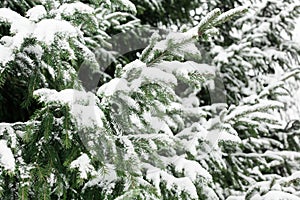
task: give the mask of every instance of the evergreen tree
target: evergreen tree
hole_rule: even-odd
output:
[[[13,1],[1,1],[0,13],[0,121],[0,179],[0,199],[211,199],[299,199],[299,115],[294,115],[299,109],[299,103],[292,96],[298,89],[299,46],[290,40],[295,19],[299,13],[298,1],[272,1],[268,0],[248,1],[239,0],[215,1],[175,1],[83,0],[25,0],[21,2]],[[180,32],[159,35],[159,31],[152,35],[148,46],[136,55],[132,52],[119,58],[118,51],[123,54],[122,45],[130,50],[130,40],[142,39],[135,28],[149,29],[141,23],[165,28],[174,25],[180,28]],[[118,39],[119,44],[112,49],[114,36],[122,32],[130,32],[129,38]],[[225,86],[227,101],[219,87],[222,80]],[[190,15],[197,21],[192,28],[187,28],[193,22]]]
[[[299,147],[298,141],[299,137],[294,131],[283,128],[292,119],[299,119],[299,104],[293,95],[299,88],[299,45],[292,41],[292,32],[294,28],[295,20],[299,14],[299,3],[295,1],[262,1],[219,1],[205,2],[203,7],[212,9],[218,6],[225,11],[239,5],[249,5],[249,11],[242,17],[236,21],[228,20],[220,30],[220,34],[211,40],[203,47],[207,52],[207,61],[216,66],[221,72],[226,90],[229,104],[229,113],[235,113],[230,123],[241,139],[240,145],[221,144],[224,152],[224,165],[217,165],[219,170],[215,170],[213,177],[218,177],[215,181],[219,187],[227,189],[221,192],[219,198],[225,198],[232,194],[231,200],[235,195],[242,199],[269,198],[276,194],[279,198],[285,198],[289,199],[296,198],[293,191],[297,190],[297,177],[290,178],[291,182],[282,183],[291,175],[300,169],[295,163],[299,162],[299,156],[297,152]],[[267,114],[264,109],[272,105],[278,105],[274,112]],[[250,115],[250,119],[243,115],[256,108],[260,115]],[[205,14],[196,10],[195,16]],[[280,191],[286,192],[280,195]],[[276,190],[275,194],[271,190]]]
[[[107,17],[107,13],[97,14],[99,10],[91,4],[76,2],[61,3],[57,1],[45,1],[27,11],[25,17],[7,8],[1,8],[1,20],[7,29],[2,37],[1,54],[2,71],[1,76],[2,88],[2,120],[15,122],[21,119],[25,122],[2,124],[1,157],[1,189],[3,198],[42,199],[129,199],[137,198],[142,199],[176,198],[196,199],[210,189],[211,175],[197,162],[189,158],[183,145],[186,129],[191,128],[198,138],[205,123],[202,110],[197,102],[187,104],[175,91],[178,80],[189,86],[184,93],[187,102],[191,101],[202,83],[213,76],[214,70],[210,66],[192,61],[185,61],[192,56],[195,60],[200,53],[193,43],[200,30],[210,35],[214,26],[223,21],[225,17],[239,12],[221,14],[217,8],[203,19],[198,26],[184,33],[170,34],[165,40],[154,35],[149,46],[145,49],[139,59],[123,67],[121,71],[116,71],[115,78],[100,87],[97,93],[85,92],[77,78],[76,73],[83,61],[87,59],[93,70],[100,72],[96,57],[93,52],[108,36],[104,33],[112,26],[121,24],[115,21],[120,16],[125,16],[127,21],[128,15],[116,12],[114,18]],[[116,1],[107,12],[122,7],[135,11],[133,5],[127,1]],[[10,110],[6,107],[8,100],[12,102]],[[5,95],[11,88],[12,92],[13,96]],[[16,74],[20,79],[12,79]],[[29,107],[34,100],[34,108]],[[26,117],[23,112],[29,110]]]

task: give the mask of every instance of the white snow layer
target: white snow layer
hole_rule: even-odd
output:
[[[75,37],[79,35],[78,30],[68,22],[55,19],[45,19],[36,24],[36,27],[34,31],[33,32],[33,36],[34,36],[40,41],[42,41],[49,45],[51,45],[54,41],[54,39],[57,34],[61,34],[66,35],[69,37]]]
[[[182,172],[186,175],[184,176],[187,177],[191,179],[192,181],[196,181],[198,176],[202,176],[203,177],[207,180],[212,180],[212,177],[207,170],[206,170],[197,162],[192,160],[188,160],[183,157],[175,157],[171,159],[173,159],[176,160],[172,163],[175,165],[175,170],[178,172]]]
[[[258,197],[256,198],[255,196],[250,199],[253,200],[257,200],[255,199],[259,200],[261,199],[264,200],[300,200],[300,197],[298,197],[292,194],[281,191],[269,191],[268,193],[260,197]]]
[[[9,149],[5,140],[0,140],[0,163],[2,167],[6,170],[14,171],[15,167],[15,159],[12,152],[10,148]]]
[[[157,42],[153,48],[152,52],[156,50],[163,52],[164,51],[168,50],[172,50],[172,55],[184,56],[185,54],[201,56],[201,52],[199,50],[195,45],[195,43],[191,41],[192,36],[187,33],[173,32],[172,32],[167,35],[166,39]],[[150,57],[154,57],[154,54],[152,53]]]
[[[100,187],[104,187],[109,190],[114,187],[114,183],[118,178],[116,171],[114,166],[110,164],[106,164],[102,169],[98,170],[96,176],[90,180],[85,184],[84,189],[90,187],[97,185]]]
[[[47,13],[47,12],[44,6],[42,5],[38,5],[32,8],[27,11],[26,16],[29,17],[29,20],[36,22],[43,18]]]
[[[34,23],[15,12],[9,9],[5,8],[0,8],[0,22],[2,22],[7,23],[11,25],[10,32],[13,36],[14,37],[6,36],[5,38],[1,37],[1,41],[5,43],[4,45],[0,44],[0,62],[4,65],[9,61],[14,59],[13,53],[13,49],[20,46],[23,41],[23,38],[29,35],[34,28]]]
[[[66,16],[71,16],[75,14],[77,12],[83,14],[90,14],[94,12],[94,9],[91,7],[81,2],[77,2],[73,3],[66,3],[60,6],[58,9],[51,11],[51,14],[55,14],[60,17],[58,17],[59,19],[62,14]]]
[[[64,104],[68,104],[71,110],[70,110],[73,117],[77,123],[79,127],[84,128],[92,127],[96,126],[99,128],[103,128],[103,123],[102,119],[104,118],[104,114],[98,106],[99,100],[93,93],[89,92],[79,91],[72,89],[66,89],[59,92],[55,90],[47,89],[44,88],[34,91],[34,96],[37,96],[41,102],[49,103],[56,102]]]
[[[12,53],[13,53],[12,49],[4,46],[0,44],[0,63],[2,63],[4,65],[8,62],[14,59],[14,57]],[[2,69],[1,70],[2,72]]]
[[[101,95],[108,96],[106,97],[111,96],[118,91],[124,91],[129,92],[130,90],[127,80],[126,80],[122,78],[115,78],[113,79],[107,83],[106,83],[99,88],[97,92],[97,94],[101,96]]]
[[[7,8],[0,8],[0,22],[7,23],[11,25],[10,32],[11,35],[1,37],[0,52],[0,62],[4,65],[9,61],[14,59],[13,50],[19,48],[23,42],[24,38],[32,36],[37,38],[39,41],[44,42],[48,45],[53,43],[56,35],[64,35],[68,38],[73,37],[80,37],[82,36],[79,30],[78,30],[68,22],[56,19],[44,19],[37,23],[33,21],[37,21],[44,16],[45,12],[45,8],[42,6],[36,6],[28,11],[27,14],[28,18],[23,17],[17,13]]]
[[[79,168],[78,169],[80,173],[80,177],[83,179],[87,179],[89,173],[95,172],[95,170],[93,166],[90,163],[91,160],[90,159],[87,155],[88,154],[83,153],[82,155],[75,160],[71,162],[70,167],[71,169],[75,168]]]
[[[149,164],[144,164],[144,168],[148,169],[147,170],[147,174],[146,178],[151,181],[152,181],[155,186],[160,192],[159,187],[160,182],[165,182],[166,184],[167,189],[170,189],[174,187],[174,186],[177,187],[178,193],[185,192],[189,194],[192,199],[198,199],[197,191],[196,190],[195,186],[191,180],[190,178],[186,177],[177,178],[167,173],[167,172],[153,166]]]
[[[170,61],[172,62],[166,61],[162,61],[164,62],[159,63],[158,68],[169,73],[172,73],[178,76],[181,76],[188,79],[191,73],[193,73],[197,72],[202,75],[205,76],[205,75],[214,76],[215,74],[215,67],[205,64],[201,64],[191,61],[182,62],[176,61]]]
[[[34,23],[29,20],[28,19],[23,17],[19,14],[7,8],[0,8],[0,21],[2,21],[11,24],[11,27],[10,32],[14,34],[19,33],[30,33],[34,27]]]
[[[129,10],[133,12],[134,13],[138,12],[137,11],[136,8],[134,4],[128,0],[119,0],[123,5],[125,7]]]
[[[171,74],[157,68],[153,67],[147,67],[145,63],[144,63],[139,60],[136,60],[126,65],[123,69],[125,71],[122,78],[114,78],[109,82],[103,85],[98,89],[97,94],[101,96],[103,95],[108,97],[113,95],[118,91],[129,92],[138,90],[142,86],[147,84],[156,83],[160,83],[173,85],[177,85],[177,79]],[[134,77],[134,76],[138,74],[138,77]],[[126,81],[132,79],[132,81]]]

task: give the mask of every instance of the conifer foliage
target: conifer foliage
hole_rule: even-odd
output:
[[[74,0],[25,0],[20,3],[16,1],[1,1],[0,13],[0,199],[150,199],[275,199],[300,199],[299,104],[289,91],[297,93],[298,84],[300,46],[289,39],[292,33],[293,21],[298,16],[300,5],[295,1],[213,1],[161,1],[95,0],[78,1]],[[138,53],[134,61],[130,55],[119,60],[118,54],[111,49],[113,35],[143,27],[144,23],[165,28],[171,25],[181,26],[180,31],[163,34],[157,31],[151,36],[148,46]],[[174,16],[171,11],[176,2],[183,5],[179,16]],[[82,82],[99,78],[95,87],[90,90]],[[158,14],[158,18],[149,17],[147,10]],[[115,61],[115,67],[105,65],[111,61]],[[208,96],[212,97],[211,104],[204,100]],[[219,90],[220,77],[224,87]],[[164,13],[169,13],[169,17],[163,18]],[[213,101],[214,96],[218,97],[218,102]],[[83,66],[89,73],[83,73]]]

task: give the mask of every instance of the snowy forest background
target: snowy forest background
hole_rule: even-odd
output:
[[[300,200],[300,194],[300,38],[300,25],[295,29],[300,12],[300,0],[85,0],[1,0],[0,6],[0,199],[37,199],[130,200],[134,199],[147,200],[163,199],[170,200],[184,199],[217,200]]]

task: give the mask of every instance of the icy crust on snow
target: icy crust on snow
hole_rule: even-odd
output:
[[[51,103],[55,102],[63,104],[67,104],[70,108],[70,112],[77,123],[79,127],[88,128],[96,126],[99,128],[103,128],[103,123],[102,119],[104,119],[104,114],[98,105],[99,103],[99,99],[93,93],[89,92],[80,91],[72,89],[66,89],[59,92],[55,90],[47,89],[44,88],[34,91],[34,96],[38,97],[41,102],[47,103]]]
[[[80,174],[80,178],[84,179],[88,179],[88,174],[96,175],[94,174],[96,173],[94,168],[91,164],[91,161],[87,154],[84,153],[75,160],[71,162],[70,167],[72,169],[77,168]]]

